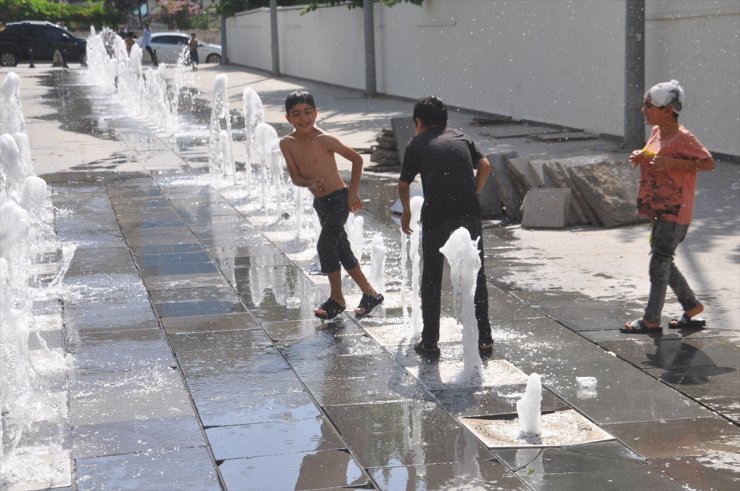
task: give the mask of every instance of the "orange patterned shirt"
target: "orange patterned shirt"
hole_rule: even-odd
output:
[[[687,225],[691,223],[693,211],[697,176],[697,172],[677,169],[657,170],[652,164],[640,165],[640,180],[637,201],[637,211],[639,215],[651,218],[656,217],[672,222]],[[711,154],[699,141],[696,137],[680,124],[677,133],[661,140],[657,125],[653,128],[651,134],[643,150],[645,153],[681,159],[694,160],[700,160],[711,158]]]

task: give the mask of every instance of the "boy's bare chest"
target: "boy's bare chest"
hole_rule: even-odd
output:
[[[332,154],[315,141],[307,144],[301,145],[297,149],[296,161],[299,166],[304,167],[319,167],[332,162]]]

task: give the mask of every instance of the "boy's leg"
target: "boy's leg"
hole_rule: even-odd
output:
[[[697,307],[700,303],[684,277],[675,264],[674,262],[671,266],[668,284],[678,299],[684,311],[684,313]]]
[[[685,237],[688,226],[657,219],[653,233],[653,244],[649,270],[651,286],[647,306],[643,317],[644,321],[660,325],[663,307],[668,286],[676,248]]]
[[[341,306],[346,307],[346,303],[342,293],[341,278],[341,269],[327,274],[330,286],[330,297],[339,303]]]
[[[436,346],[439,339],[439,331],[441,307],[441,283],[443,275],[444,257],[439,250],[448,239],[452,229],[446,221],[439,222],[432,225],[422,221],[422,255],[423,259],[420,292],[422,307],[422,318],[423,322],[422,339],[425,346],[429,347]]]
[[[368,294],[374,297],[378,297],[378,292],[374,289],[367,279],[362,270],[359,263],[352,268],[347,270],[349,275],[358,286],[361,290],[363,294]]]

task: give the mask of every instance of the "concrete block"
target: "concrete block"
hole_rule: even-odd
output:
[[[525,137],[534,135],[556,133],[560,133],[562,130],[558,128],[539,126],[532,126],[520,124],[521,125],[509,125],[492,128],[487,133],[481,133],[481,135],[496,139],[498,138],[502,138]]]
[[[504,215],[512,222],[517,223],[521,220],[521,216],[520,209],[522,200],[522,196],[517,189],[504,162],[506,158],[513,158],[517,154],[513,152],[509,154],[493,154],[489,156],[492,167],[491,169],[493,180],[498,191],[498,195],[502,203]]]
[[[522,226],[526,228],[565,228],[568,223],[568,212],[570,204],[571,194],[571,190],[567,188],[536,188],[528,191],[524,199],[522,207],[523,212],[522,217]]]
[[[573,185],[566,171],[555,161],[551,161],[543,163],[543,172],[550,183],[552,187],[566,188],[570,189]],[[581,203],[582,197],[572,193],[570,201],[569,215],[569,220],[568,225],[584,225],[592,223],[583,208],[587,203]]]
[[[529,166],[531,157],[513,157],[505,159],[506,166],[510,172],[512,179],[520,194],[525,195],[528,190],[538,187],[538,179]]]
[[[490,175],[479,195],[482,217],[487,218],[503,218],[505,215],[504,205],[500,196],[501,193],[494,177],[493,167]],[[488,160],[492,162],[496,159],[501,159],[512,153],[510,152],[496,153],[486,155]]]
[[[575,132],[568,132],[534,135],[532,138],[539,141],[550,142],[560,142],[577,141],[597,139],[599,135],[580,131]]]
[[[627,161],[609,160],[586,165],[569,167],[568,171],[573,182],[605,227],[615,227],[638,223],[646,220],[636,215],[636,203],[639,174],[633,170]]]

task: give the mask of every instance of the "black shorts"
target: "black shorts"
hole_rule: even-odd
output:
[[[340,265],[346,270],[350,270],[359,264],[352,250],[344,226],[349,215],[348,194],[348,188],[345,187],[320,198],[314,198],[313,206],[317,213],[322,229],[317,242],[317,249],[321,266],[321,272],[330,273],[340,270]]]

